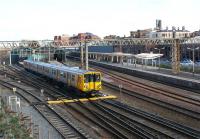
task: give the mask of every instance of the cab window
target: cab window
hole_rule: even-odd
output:
[[[89,81],[89,76],[90,75],[86,74],[84,76],[84,83],[88,83]]]
[[[95,82],[100,82],[100,74],[94,74],[94,78]]]
[[[89,74],[89,82],[94,82],[94,76],[95,78],[94,74]]]

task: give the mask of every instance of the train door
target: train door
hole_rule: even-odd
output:
[[[82,90],[87,91],[89,90],[89,74],[84,74],[84,89]]]
[[[75,77],[76,79],[76,77],[73,73],[71,76],[71,86],[76,87],[76,84],[75,86],[76,83],[75,84],[76,81]]]
[[[67,82],[68,86],[71,86],[71,74],[69,73],[67,73]]]
[[[65,83],[65,75],[63,71],[60,71],[60,81],[64,83]]]
[[[60,72],[61,71],[57,70],[57,79],[59,82],[60,78]]]
[[[83,90],[84,84],[83,80],[83,76],[81,75],[77,75],[77,87],[79,90]]]
[[[100,73],[96,73],[95,75],[94,73],[94,86],[95,84],[94,89],[97,90],[101,90],[101,77]]]
[[[67,83],[67,72],[64,72],[64,83],[68,84]]]
[[[94,78],[95,80],[94,76],[95,77],[93,73],[89,74],[89,88],[90,90],[94,90],[95,88],[95,83]]]

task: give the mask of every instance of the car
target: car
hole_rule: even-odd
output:
[[[181,66],[189,66],[193,65],[193,61],[189,59],[183,59],[180,63]]]
[[[198,66],[200,66],[200,59],[196,61],[195,64]]]

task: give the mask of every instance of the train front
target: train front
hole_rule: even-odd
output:
[[[81,91],[88,93],[92,93],[90,94],[94,93],[98,93],[102,88],[101,79],[101,73],[99,72],[88,72],[84,74],[83,83],[84,81],[83,90]]]

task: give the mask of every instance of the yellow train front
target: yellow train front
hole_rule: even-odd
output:
[[[84,70],[77,68],[74,67],[60,66],[53,64],[52,64],[41,62],[32,61],[28,60],[24,60],[24,68],[32,72],[43,75],[47,77],[62,83],[68,86],[69,88],[75,90],[73,91],[78,91],[81,93],[90,94],[94,93],[98,93],[102,88],[101,81],[101,74],[100,72]]]
[[[83,92],[88,93],[97,92],[101,90],[102,89],[101,80],[101,76],[100,72],[97,72],[89,71],[83,74],[84,75],[79,75],[78,77],[77,84],[77,88]]]

